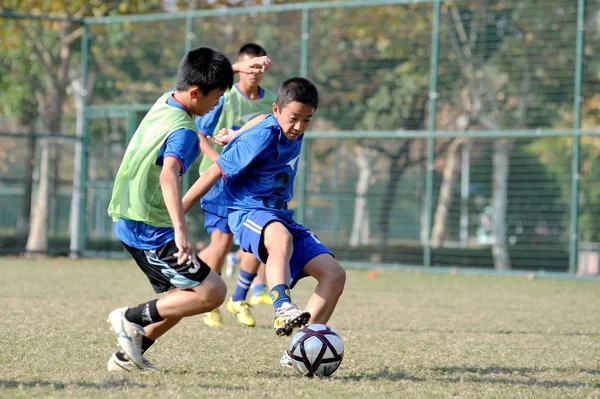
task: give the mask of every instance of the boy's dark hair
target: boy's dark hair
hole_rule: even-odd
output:
[[[316,110],[318,106],[318,91],[314,84],[307,79],[300,77],[294,77],[283,82],[278,89],[277,94],[276,103],[279,108],[283,108],[288,104],[294,101],[313,107]]]
[[[238,57],[241,57],[243,55],[247,55],[253,57],[259,57],[266,56],[267,54],[264,48],[261,46],[257,44],[253,43],[247,43],[241,47],[238,53]]]
[[[207,47],[199,47],[188,52],[181,61],[177,72],[176,89],[182,91],[187,90],[189,86],[197,85],[203,94],[206,94],[214,89],[220,89],[225,91],[233,86],[233,72],[231,63],[225,55],[218,51]]]

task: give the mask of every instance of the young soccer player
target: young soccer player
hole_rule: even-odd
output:
[[[202,159],[199,172],[201,176],[211,166],[218,157],[223,147],[209,142],[206,136],[212,136],[227,128],[238,128],[251,120],[255,115],[270,113],[276,98],[274,93],[261,87],[264,74],[248,74],[240,73],[238,81],[233,88],[224,94],[219,103],[213,110],[202,117],[196,119],[200,137],[201,150],[205,155]],[[227,223],[227,218],[206,211],[204,225],[210,235],[210,244],[198,254],[210,267],[220,275],[227,256],[228,263],[240,262],[240,271],[235,291],[227,303],[227,310],[236,316],[239,323],[245,326],[254,327],[255,321],[246,298],[250,287],[259,270],[260,262],[250,253],[242,253],[235,259],[235,254],[228,254],[232,247],[233,241],[233,235]],[[259,57],[263,57],[267,54],[263,47],[254,43],[247,43],[242,46],[238,53],[238,62],[244,62]],[[209,312],[205,313],[203,319],[205,324],[212,327],[222,326],[221,311],[217,308]],[[263,295],[267,294],[256,289],[256,298],[250,298],[255,303],[265,302]],[[258,283],[265,287],[264,280]]]
[[[294,328],[309,323],[327,323],[342,293],[345,283],[345,272],[329,251],[309,229],[295,222],[293,218],[293,210],[288,209],[288,202],[292,199],[294,179],[297,171],[303,136],[318,105],[318,93],[316,87],[305,78],[292,78],[285,81],[278,90],[272,114],[234,138],[224,149],[219,158],[199,179],[184,196],[183,205],[186,212],[202,197],[202,208],[221,216],[228,215],[228,223],[244,251],[252,253],[266,265],[266,275],[275,310],[274,327],[277,336],[290,336]],[[304,311],[300,310],[291,300],[290,291],[299,279],[308,275],[312,276],[319,282]],[[282,359],[282,364],[288,364],[287,351]]]
[[[108,371],[157,370],[142,354],[157,340],[184,317],[203,313],[217,307],[225,300],[226,287],[220,277],[195,255],[195,251],[184,216],[181,199],[180,178],[199,155],[199,145],[194,115],[203,115],[212,109],[226,90],[232,87],[234,71],[261,71],[269,66],[270,61],[264,58],[251,62],[232,65],[224,55],[210,48],[201,47],[187,53],[181,61],[177,73],[176,90],[162,95],[155,103],[144,118],[130,141],[116,177],[108,212],[115,222],[115,233],[147,277],[156,292],[165,294],[162,298],[149,301],[132,308],[122,307],[109,312],[109,320],[123,353],[113,353],[107,365]]]

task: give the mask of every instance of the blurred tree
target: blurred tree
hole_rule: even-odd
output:
[[[80,51],[80,39],[83,32],[82,25],[76,21],[80,17],[124,14],[151,9],[157,2],[127,1],[74,1],[67,3],[51,0],[27,1],[5,1],[0,6],[0,11],[10,11],[18,13],[59,17],[65,20],[45,20],[7,19],[2,31],[3,37],[0,46],[3,55],[2,65],[10,79],[15,79],[19,84],[11,83],[11,89],[17,93],[12,110],[13,116],[32,118],[39,116],[41,132],[51,137],[61,134],[62,127],[63,111],[68,97],[67,89],[70,84],[74,60]],[[39,183],[31,220],[27,248],[28,252],[46,252],[48,248],[48,229],[58,171],[59,152],[50,138],[40,142],[40,154]],[[27,93],[27,96],[19,96],[18,93]],[[27,212],[23,211],[23,219]]]

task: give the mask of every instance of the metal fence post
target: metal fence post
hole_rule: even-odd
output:
[[[431,241],[433,213],[433,187],[435,152],[435,140],[434,133],[436,129],[436,106],[438,95],[437,80],[439,52],[439,29],[440,19],[441,1],[437,0],[433,4],[432,38],[430,64],[429,104],[429,112],[428,116],[429,128],[426,168],[426,196],[425,200],[426,214],[426,221],[425,226],[427,231],[423,257],[424,267],[431,267]]]
[[[296,217],[299,223],[301,224],[305,223],[306,199],[308,166],[307,146],[310,141],[305,140],[301,153],[298,165],[298,172],[297,209]],[[300,60],[300,76],[304,77],[308,77],[309,61],[310,18],[310,13],[309,9],[303,9],[302,12]]]
[[[580,177],[580,136],[577,132],[573,137],[572,172],[570,200],[571,205],[570,210],[570,234],[569,273],[573,274],[577,271],[579,252],[579,199]],[[584,25],[585,0],[578,0],[577,21],[576,46],[576,55],[574,86],[574,123],[573,128],[579,130],[581,129],[582,78],[583,65]]]

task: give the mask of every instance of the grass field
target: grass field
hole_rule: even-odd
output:
[[[392,271],[381,272],[376,278],[367,278],[367,270],[349,270],[346,290],[330,324],[341,334],[347,350],[340,369],[329,379],[308,379],[291,370],[279,367],[279,359],[289,339],[276,337],[271,328],[273,310],[267,306],[254,308],[258,325],[255,329],[243,328],[223,309],[226,326],[215,330],[204,326],[199,316],[185,320],[150,349],[146,355],[165,371],[161,373],[109,374],[104,367],[117,342],[105,322],[107,313],[115,307],[135,305],[155,297],[152,290],[132,260],[0,259],[0,397],[149,398],[233,397],[368,398],[600,398],[600,281],[576,281],[504,277],[433,275]],[[292,293],[298,303],[303,304],[315,285],[307,278]]]

